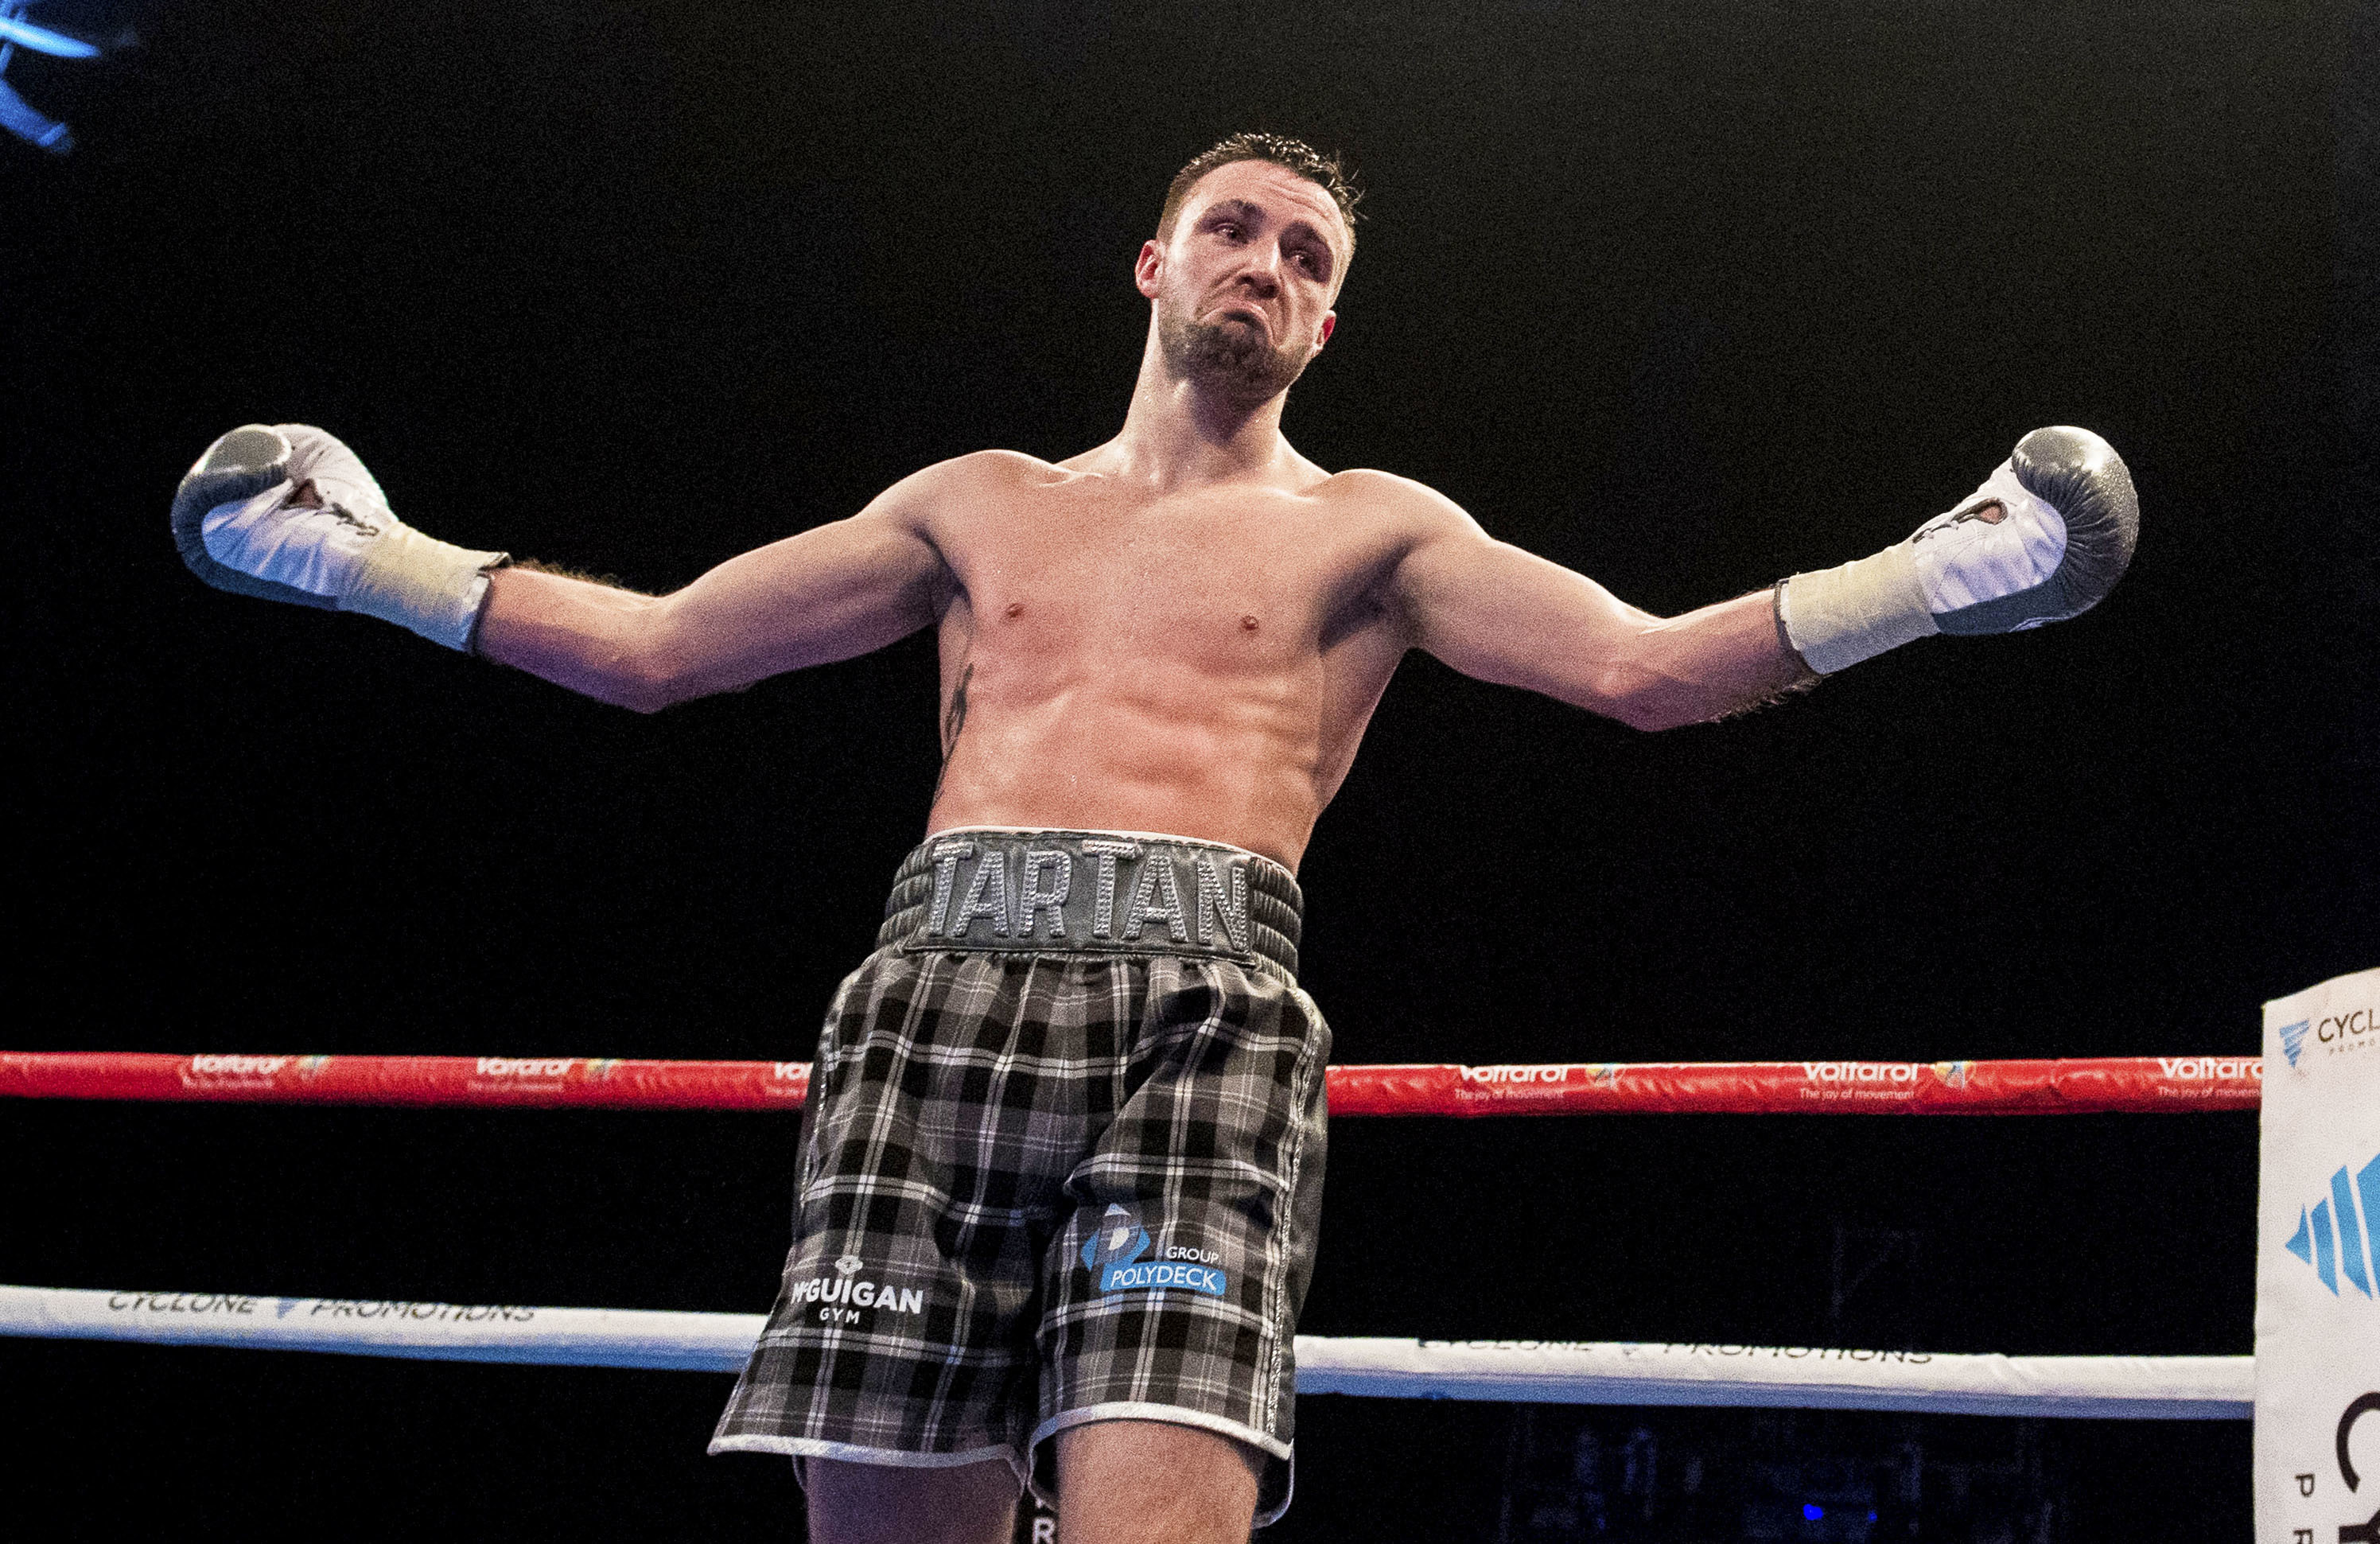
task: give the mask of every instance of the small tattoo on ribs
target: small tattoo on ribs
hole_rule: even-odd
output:
[[[933,800],[938,801],[950,761],[967,715],[967,695],[974,666],[969,663],[964,668],[945,716],[942,737],[942,759],[933,793]]]

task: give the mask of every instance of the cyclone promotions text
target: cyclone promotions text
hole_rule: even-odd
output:
[[[1627,1359],[1675,1356],[1747,1358],[1925,1365],[1934,1360],[1930,1353],[1791,1346],[1774,1347],[1700,1343],[1608,1343],[1537,1340],[1421,1340],[1414,1343],[1423,1349],[1456,1349],[1584,1352],[1604,1354],[1614,1352]]]
[[[106,1307],[113,1312],[140,1311],[181,1314],[218,1314],[254,1315],[261,1302],[271,1300],[242,1295],[121,1292],[109,1295]]]
[[[2316,1024],[2315,1038],[2325,1045],[2350,1040],[2367,1044],[2380,1042],[2380,1010],[2368,1006],[2325,1017]]]
[[[528,1321],[536,1319],[536,1308],[506,1305],[468,1305],[412,1301],[263,1298],[245,1295],[123,1292],[109,1295],[106,1307],[115,1312],[254,1316],[261,1306],[270,1305],[277,1319],[302,1308],[308,1317],[374,1319],[391,1318],[447,1322]]]
[[[415,1301],[310,1299],[292,1307],[302,1306],[309,1318],[326,1315],[334,1318],[382,1319],[385,1318],[472,1323],[492,1320],[524,1322],[535,1319],[538,1309],[510,1305],[466,1305]]]

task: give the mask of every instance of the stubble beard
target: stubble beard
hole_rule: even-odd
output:
[[[1161,305],[1159,315],[1159,345],[1170,372],[1239,407],[1252,408],[1287,390],[1299,378],[1309,356],[1270,346],[1264,331],[1245,322],[1201,322],[1193,318],[1184,305]]]

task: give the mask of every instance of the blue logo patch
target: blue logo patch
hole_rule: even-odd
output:
[[[2374,1157],[2351,1178],[2344,1165],[2331,1176],[2328,1195],[2309,1208],[2301,1207],[2296,1231],[2284,1246],[2289,1253],[2312,1266],[2325,1287],[2338,1296],[2340,1277],[2369,1300],[2380,1295],[2380,1261],[2372,1258],[2380,1248],[2372,1236],[2372,1225],[2380,1216],[2380,1156]]]
[[[1126,1290],[1184,1289],[1220,1297],[1226,1294],[1227,1273],[1216,1265],[1187,1259],[1141,1261],[1152,1241],[1137,1210],[1124,1204],[1109,1204],[1092,1235],[1084,1242],[1079,1254],[1087,1270],[1093,1271],[1101,1294]]]
[[[1116,1264],[1106,1267],[1099,1277],[1099,1291],[1106,1293],[1133,1289],[1182,1288],[1220,1297],[1225,1295],[1226,1274],[1220,1268],[1183,1262],[1151,1262],[1135,1264]]]
[[[2278,1031],[2286,1059],[2291,1067],[2297,1066],[2309,1027],[2310,1020],[2301,1020],[2291,1024],[2281,1026]]]
[[[1086,1268],[1098,1273],[1104,1267],[1135,1261],[1149,1248],[1151,1240],[1136,1210],[1122,1204],[1109,1204],[1096,1230],[1081,1247],[1080,1256]]]

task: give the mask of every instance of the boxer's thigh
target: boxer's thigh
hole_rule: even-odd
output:
[[[813,1544],[1010,1544],[1021,1489],[1016,1472],[1008,1462],[996,1460],[949,1467],[921,1467],[809,1459],[804,1463],[809,1538]]]
[[[1055,1438],[1061,1535],[1067,1544],[1246,1544],[1252,1528],[1263,1455],[1240,1441],[1195,1427],[1159,1420],[1124,1420],[1091,1422],[1062,1430]]]

